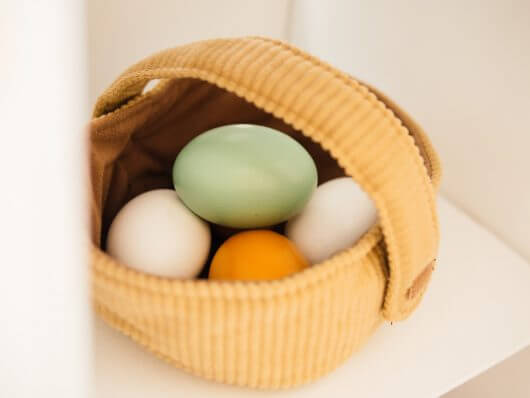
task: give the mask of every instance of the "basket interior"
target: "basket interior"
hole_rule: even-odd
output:
[[[290,135],[304,146],[314,159],[318,170],[318,184],[334,178],[345,175],[343,170],[331,156],[317,144],[287,124],[232,93],[206,82],[195,79],[179,79],[169,82],[166,89],[150,91],[146,98],[119,111],[119,117],[110,118],[104,117],[93,122],[91,126],[91,152],[93,165],[95,154],[105,154],[106,161],[102,171],[103,179],[93,179],[92,183],[103,185],[94,189],[102,193],[100,203],[96,203],[97,213],[94,217],[101,219],[92,227],[100,229],[93,233],[95,243],[103,248],[109,226],[115,215],[125,203],[142,192],[158,188],[172,188],[171,170],[174,160],[179,151],[193,138],[204,131],[223,125],[235,123],[251,123],[271,127]],[[224,228],[213,226],[213,250],[228,235],[228,231]]]

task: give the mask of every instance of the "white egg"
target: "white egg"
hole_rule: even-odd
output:
[[[300,214],[289,221],[286,227],[286,235],[292,241],[311,263],[319,263],[340,251],[353,246],[370,227],[375,224],[377,217],[377,212],[372,201],[366,193],[360,189],[357,183],[350,177],[343,177],[328,181],[317,188],[310,200]]]
[[[178,278],[193,278],[199,274],[208,257],[211,241],[209,225],[186,208],[173,189],[159,189],[146,192],[132,199],[117,214],[110,227],[107,239],[107,252],[125,265],[143,272],[165,277]]]

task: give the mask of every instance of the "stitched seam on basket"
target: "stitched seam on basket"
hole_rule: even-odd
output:
[[[434,268],[432,262],[424,268],[424,269],[417,277],[413,282],[411,286],[407,291],[407,299],[414,299],[420,291],[424,289],[432,273]]]
[[[91,119],[91,121],[101,121],[108,116],[115,115],[118,111],[122,111],[136,105],[138,105],[144,101],[151,99],[166,89],[171,85],[171,80],[163,81],[157,84],[157,86],[147,92],[131,98],[126,103],[119,107],[108,112],[102,114],[98,116]],[[125,120],[119,118],[118,119],[107,125],[110,126],[114,125],[114,122],[120,123]],[[103,128],[107,128],[106,124]]]

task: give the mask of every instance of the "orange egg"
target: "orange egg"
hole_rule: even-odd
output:
[[[272,280],[284,277],[307,268],[309,264],[292,242],[280,234],[267,230],[253,230],[239,233],[231,237],[223,243],[216,253],[212,261],[209,273],[209,279],[228,280]]]

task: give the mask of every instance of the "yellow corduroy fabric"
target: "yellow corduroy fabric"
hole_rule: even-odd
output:
[[[437,252],[439,236],[434,194],[441,174],[437,156],[423,132],[405,113],[383,95],[328,65],[282,42],[261,38],[241,38],[203,41],[160,52],[129,68],[105,91],[96,104],[90,134],[93,145],[91,157],[93,236],[93,289],[97,312],[109,323],[175,366],[211,380],[257,388],[286,388],[317,379],[335,368],[361,346],[384,319],[392,321],[404,319],[416,308],[426,288]],[[102,215],[117,156],[129,139],[115,126],[143,113],[148,114],[153,104],[160,102],[174,79],[191,78],[221,88],[234,94],[289,125],[316,142],[332,156],[348,175],[352,176],[373,199],[379,213],[379,222],[353,247],[292,277],[270,282],[217,282],[202,280],[169,280],[140,273],[119,264],[100,248]],[[142,88],[151,79],[164,79],[157,89],[142,96]],[[106,146],[118,148],[104,155]],[[190,91],[182,90],[181,96],[190,95]]]

